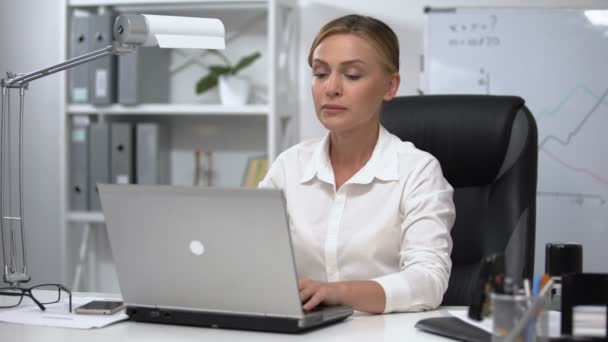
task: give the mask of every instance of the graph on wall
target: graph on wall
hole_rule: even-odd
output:
[[[578,242],[584,245],[584,271],[608,272],[608,266],[602,260],[606,254],[604,246],[608,236],[608,10],[554,9],[486,9],[429,11],[425,36],[425,49],[422,78],[422,90],[429,94],[488,94],[521,96],[535,117],[539,130],[539,164],[537,202],[536,272],[544,271],[544,247],[547,242]]]

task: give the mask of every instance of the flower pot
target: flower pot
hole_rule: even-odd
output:
[[[220,99],[223,105],[243,105],[247,103],[250,95],[251,85],[249,81],[245,79],[234,76],[229,76],[223,75],[219,77],[218,82]]]

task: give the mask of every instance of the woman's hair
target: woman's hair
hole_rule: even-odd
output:
[[[353,34],[364,39],[369,42],[378,53],[382,64],[389,73],[394,73],[399,71],[399,45],[397,37],[392,29],[382,21],[371,17],[352,14],[332,20],[323,26],[315,38],[310,49],[308,58],[308,62],[312,67],[312,55],[317,46],[326,38],[332,35],[341,34]]]

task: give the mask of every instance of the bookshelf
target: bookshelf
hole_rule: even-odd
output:
[[[74,121],[85,119],[94,123],[157,122],[167,126],[170,133],[170,185],[192,185],[194,156],[202,151],[213,152],[213,180],[211,186],[251,186],[251,180],[261,178],[260,165],[270,165],[279,153],[297,141],[297,73],[299,30],[298,0],[175,0],[66,0],[66,28],[65,51],[70,51],[70,23],[73,15],[93,15],[109,12],[115,14],[138,13],[219,18],[226,27],[226,56],[234,63],[241,57],[253,51],[261,52],[262,57],[240,74],[252,83],[252,95],[247,105],[221,105],[216,89],[198,96],[194,91],[195,83],[205,72],[207,66],[218,61],[205,51],[173,50],[169,62],[170,78],[142,85],[142,89],[152,88],[165,82],[169,93],[164,102],[152,103],[95,105],[87,103],[72,103],[67,97],[61,119],[64,132],[62,139],[62,195],[65,205],[63,214],[65,247],[66,283],[78,291],[116,291],[117,287],[102,213],[98,210],[73,210],[70,206],[70,128]],[[246,177],[253,161],[261,157],[265,158],[265,162],[255,163],[255,174]],[[66,95],[70,91],[66,76]]]

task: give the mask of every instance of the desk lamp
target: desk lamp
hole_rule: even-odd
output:
[[[12,286],[18,286],[29,281],[31,277],[27,267],[25,239],[25,219],[23,211],[23,184],[22,180],[23,160],[23,128],[24,96],[30,82],[57,72],[110,55],[122,55],[133,51],[139,46],[157,46],[161,48],[179,48],[224,49],[225,45],[224,37],[225,33],[223,23],[217,19],[152,15],[129,14],[117,16],[113,28],[115,40],[109,46],[43,69],[25,74],[17,74],[7,73],[7,77],[0,81],[2,92],[2,101],[0,127],[0,227],[4,260],[4,281]],[[18,88],[20,100],[17,130],[11,130],[10,90]],[[16,144],[10,145],[16,135]],[[13,166],[14,159],[19,163]]]

